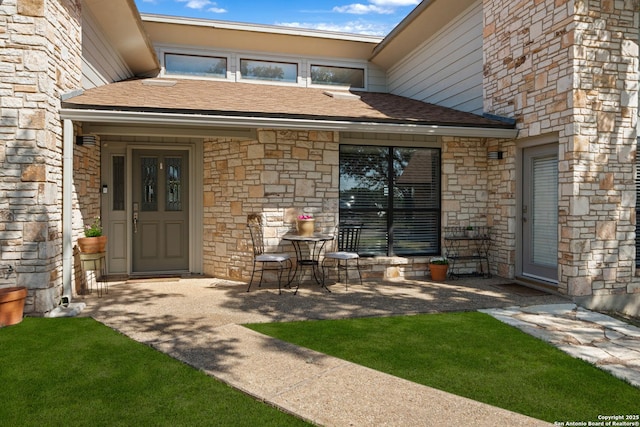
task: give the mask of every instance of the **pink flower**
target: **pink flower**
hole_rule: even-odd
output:
[[[313,219],[313,216],[311,215],[303,214],[298,216],[298,220],[308,220]]]

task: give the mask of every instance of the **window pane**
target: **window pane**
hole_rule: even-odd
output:
[[[394,194],[394,208],[399,209],[430,208],[439,208],[439,151],[430,149],[419,149],[397,148],[394,151],[394,177],[395,181]]]
[[[340,163],[340,208],[378,211],[387,207],[388,203],[388,149],[384,147],[358,146],[341,146]]]
[[[165,68],[167,74],[176,74],[226,78],[227,68],[227,62],[226,58],[218,57],[196,56],[177,54],[165,54]]]
[[[114,156],[112,160],[113,175],[112,192],[112,209],[115,211],[123,211],[125,208],[125,167],[124,156]]]
[[[364,88],[364,69],[315,65],[311,65],[311,79],[313,84],[336,85],[348,86],[354,88]]]
[[[158,211],[157,196],[158,166],[158,159],[150,157],[141,157],[141,163],[142,191],[143,199],[141,209],[143,211]]]
[[[394,219],[393,252],[397,255],[434,254],[439,253],[439,212],[413,212],[394,211]]]
[[[297,64],[243,59],[240,60],[241,74],[243,79],[278,81],[296,83],[297,81]]]
[[[167,157],[166,162],[166,211],[182,211],[182,183],[181,179],[182,175],[182,158],[171,158]]]
[[[340,222],[348,224],[350,223],[363,225],[361,233],[358,253],[362,256],[383,256],[387,254],[388,243],[387,224],[387,215],[386,211],[370,212],[352,211],[346,212],[341,209],[340,218]]]

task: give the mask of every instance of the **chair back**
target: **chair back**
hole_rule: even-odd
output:
[[[362,229],[362,225],[354,225],[351,224],[347,225],[340,225],[338,228],[338,251],[345,252],[352,252],[357,253],[359,245],[361,231]]]
[[[249,229],[252,241],[253,249],[254,256],[258,256],[265,253],[264,240],[263,230],[262,223],[262,216],[258,214],[249,214],[247,220],[247,225]]]

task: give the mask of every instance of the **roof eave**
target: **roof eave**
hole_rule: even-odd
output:
[[[134,0],[84,0],[83,5],[89,9],[109,40],[136,76],[156,76],[160,69],[160,63],[152,44],[143,27],[142,21]]]
[[[425,135],[513,139],[517,137],[518,129],[469,126],[454,126],[434,124],[390,123],[372,121],[334,120],[324,120],[281,117],[283,118],[244,116],[234,116],[155,112],[142,112],[88,109],[63,108],[60,112],[61,118],[81,122],[134,124],[139,125],[158,125],[210,127],[239,127],[285,129],[340,131],[387,133],[396,134],[420,134]]]

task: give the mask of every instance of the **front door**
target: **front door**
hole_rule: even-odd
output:
[[[132,198],[133,224],[132,257],[132,273],[165,272],[174,272],[189,271],[189,243],[188,158],[188,151],[151,150],[133,150]]]
[[[523,191],[522,218],[522,274],[527,277],[557,284],[558,276],[558,162],[557,145],[553,144],[525,149],[523,155]]]

